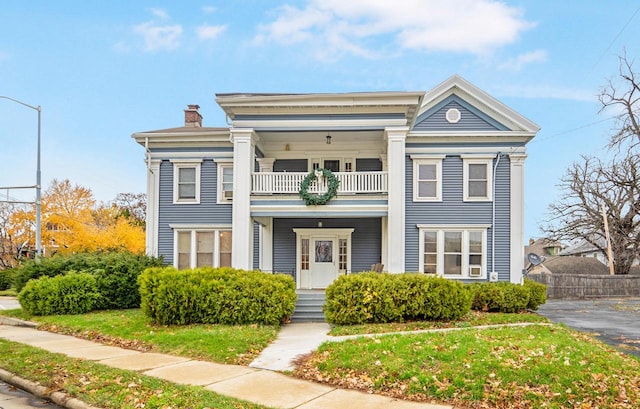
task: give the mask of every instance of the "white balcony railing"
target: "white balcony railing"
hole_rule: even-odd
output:
[[[308,173],[304,172],[257,172],[252,174],[252,194],[298,194],[301,182],[307,177]],[[338,189],[338,193],[346,193],[350,194],[363,193],[388,193],[388,175],[386,171],[378,171],[376,172],[338,172],[334,173],[340,183]],[[327,191],[327,184],[324,178],[320,183],[314,182],[309,187],[309,193],[321,194]]]

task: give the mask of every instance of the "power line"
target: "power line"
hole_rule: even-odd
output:
[[[583,129],[614,119],[616,117],[610,117],[598,121],[579,126],[578,127],[563,131],[550,135],[546,136],[543,138],[534,138],[530,143],[530,144],[547,140],[551,138],[568,134]]]
[[[628,20],[616,35],[609,45],[608,46],[599,57],[594,64],[592,68],[592,69],[596,67],[600,62],[602,59],[611,48],[628,26],[640,10],[640,7],[638,7]]]

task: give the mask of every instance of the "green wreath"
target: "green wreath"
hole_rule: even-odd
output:
[[[307,206],[316,205],[323,205],[336,196],[338,187],[340,182],[330,170],[324,169],[317,169],[310,172],[301,183],[299,193],[300,196],[304,201]],[[319,177],[315,172],[322,173],[323,177],[327,178],[328,182],[328,187],[327,192],[321,195],[310,194],[308,190],[311,183]]]

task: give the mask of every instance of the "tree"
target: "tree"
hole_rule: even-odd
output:
[[[42,237],[43,245],[49,255],[55,252],[65,254],[77,252],[92,251],[128,250],[135,253],[143,252],[145,247],[145,235],[143,227],[136,221],[131,218],[123,217],[119,208],[111,205],[103,204],[97,205],[91,190],[78,185],[74,185],[68,180],[59,181],[54,179],[49,187],[42,196]],[[15,237],[20,231],[33,232],[34,210],[30,209],[11,213],[10,219],[11,231]],[[28,240],[33,243],[31,235]]]
[[[143,193],[119,193],[113,202],[113,205],[119,209],[120,216],[128,219],[133,224],[144,227],[145,226],[146,212],[146,195]]]
[[[584,239],[606,255],[606,244],[602,205],[605,209],[609,227],[615,274],[628,274],[634,261],[638,257],[640,246],[640,154],[630,151],[622,158],[605,165],[599,158],[583,157],[584,163],[575,163],[568,169],[559,186],[564,192],[560,199],[549,206],[550,224],[543,227],[544,231],[555,239],[564,240]]]
[[[612,79],[608,80],[607,85],[601,88],[599,95],[599,100],[602,106],[600,111],[611,109],[616,112],[615,117],[617,121],[617,130],[611,138],[609,146],[619,148],[623,144],[628,142],[633,147],[637,146],[640,142],[640,76],[633,71],[633,62],[628,59],[625,52],[619,59],[619,72],[617,80]]]

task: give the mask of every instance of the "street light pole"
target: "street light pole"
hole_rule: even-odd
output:
[[[13,98],[5,96],[0,96],[3,99],[7,99],[29,108],[37,111],[38,115],[37,130],[37,155],[36,178],[36,199],[35,203],[36,207],[36,259],[39,259],[42,253],[41,240],[41,112],[42,110],[40,105],[36,106],[33,106]]]

